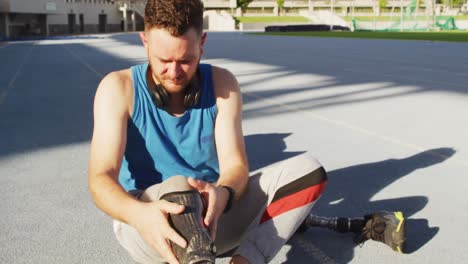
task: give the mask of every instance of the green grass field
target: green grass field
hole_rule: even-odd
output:
[[[401,18],[397,15],[393,17],[389,16],[377,16],[375,19],[377,21],[395,21],[400,19]],[[359,21],[374,21],[374,16],[356,16],[355,19]],[[460,16],[453,16],[457,22],[458,19],[459,20],[468,20],[468,15],[462,15]],[[430,20],[433,18],[429,16],[418,16],[417,18],[420,20]],[[351,21],[353,17],[349,16],[346,16],[342,17],[345,21]],[[450,18],[447,16],[437,16],[437,19],[445,19]]]
[[[244,16],[242,17],[234,17],[238,22],[245,23],[262,23],[283,22],[297,22],[308,23],[309,21],[308,19],[302,16]],[[387,21],[398,20],[400,16],[393,16],[395,17],[381,15],[381,16],[376,17],[376,21]],[[374,16],[356,16],[355,19],[362,21],[374,21]],[[455,20],[468,20],[468,15],[463,15],[461,16],[454,16]],[[344,16],[343,19],[347,21],[351,21],[353,17],[349,16]],[[429,19],[433,19],[427,16],[422,16],[417,18],[423,20]],[[445,19],[449,17],[439,16],[438,15],[437,19]]]
[[[456,31],[454,32],[276,32],[254,33],[251,34],[259,35],[292,36],[311,37],[327,37],[350,38],[377,39],[387,39],[410,40],[422,40],[439,41],[462,42],[468,42],[468,31]]]
[[[309,21],[308,19],[302,16],[244,16],[242,17],[235,17],[236,20],[241,23],[262,23],[281,22],[297,22],[308,23]]]

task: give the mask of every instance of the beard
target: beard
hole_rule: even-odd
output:
[[[183,73],[180,77],[182,78],[175,79],[175,80],[163,75],[159,75],[155,74],[152,70],[151,74],[155,83],[160,85],[161,86],[169,93],[185,91],[188,86],[193,82],[197,81],[197,78],[198,66],[200,62],[198,60],[195,71],[190,75],[192,76],[186,76]],[[151,62],[150,65],[151,69],[155,69],[151,66]]]

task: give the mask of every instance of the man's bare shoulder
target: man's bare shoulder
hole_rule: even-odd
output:
[[[127,108],[129,113],[133,112],[132,111],[133,105],[133,82],[130,68],[122,70],[111,72],[104,77],[101,81],[97,90],[96,95],[96,101],[99,102],[105,100],[110,100],[114,102],[114,104],[119,104]]]
[[[120,92],[129,92],[126,90],[131,90],[133,84],[132,83],[131,69],[125,69],[123,70],[115,71],[111,72],[104,77],[101,82],[99,86],[100,88],[103,87],[106,89],[116,90],[120,90]]]
[[[235,76],[228,70],[224,68],[216,66],[212,66],[212,75],[214,80],[227,81],[234,81],[237,83]]]
[[[229,93],[234,92],[240,92],[239,85],[235,76],[228,70],[227,69],[216,66],[212,66],[212,73],[215,90],[216,97],[222,97],[224,98],[229,97]]]

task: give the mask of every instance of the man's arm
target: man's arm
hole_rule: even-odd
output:
[[[90,192],[97,206],[113,218],[126,223],[132,222],[128,217],[134,215],[132,211],[140,207],[141,203],[132,198],[118,183],[118,176],[122,160],[126,142],[126,127],[129,116],[129,108],[128,101],[123,78],[121,73],[114,72],[106,76],[101,82],[97,90],[94,103],[94,125],[89,166],[89,172],[88,179]]]
[[[215,87],[216,102],[218,110],[215,126],[215,139],[220,169],[220,173],[219,178],[216,184],[211,184],[190,178],[188,182],[195,188],[199,190],[208,200],[208,206],[204,222],[209,227],[212,238],[214,239],[217,229],[217,222],[224,210],[227,204],[229,196],[229,191],[221,186],[227,186],[233,188],[236,194],[234,199],[239,199],[247,187],[249,169],[245,151],[245,147],[241,124],[242,116],[242,100],[239,86],[236,79],[229,71],[217,67],[213,67],[213,79]]]
[[[217,183],[218,186],[228,186],[233,188],[236,193],[236,200],[241,197],[247,185],[249,172],[242,129],[242,98],[237,80],[228,70],[215,67],[213,68],[214,82],[216,87],[216,92],[218,112],[215,129],[215,137],[220,170],[220,176]]]
[[[91,155],[89,165],[89,173],[88,177],[89,189],[94,201],[99,208],[113,218],[131,225],[137,229],[145,241],[157,250],[164,259],[170,263],[178,263],[167,240],[168,239],[185,248],[186,242],[177,232],[170,227],[166,217],[170,213],[178,214],[184,210],[184,206],[162,200],[149,203],[140,202],[127,193],[117,181],[126,143],[127,124],[131,112],[133,99],[132,90],[128,83],[130,78],[123,72],[112,73],[105,77],[100,84],[96,93],[94,105],[94,127],[91,145]]]

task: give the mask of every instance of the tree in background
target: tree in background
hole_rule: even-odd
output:
[[[241,12],[241,14],[242,16],[245,12],[248,6],[253,0],[237,0],[237,8],[240,8]]]
[[[277,5],[278,9],[278,15],[281,15],[284,7],[285,0],[276,0]]]
[[[381,11],[388,6],[388,0],[379,0],[378,5],[377,15],[380,15]]]
[[[465,2],[465,0],[443,0],[439,2],[443,4],[447,7],[458,7],[462,6]]]

